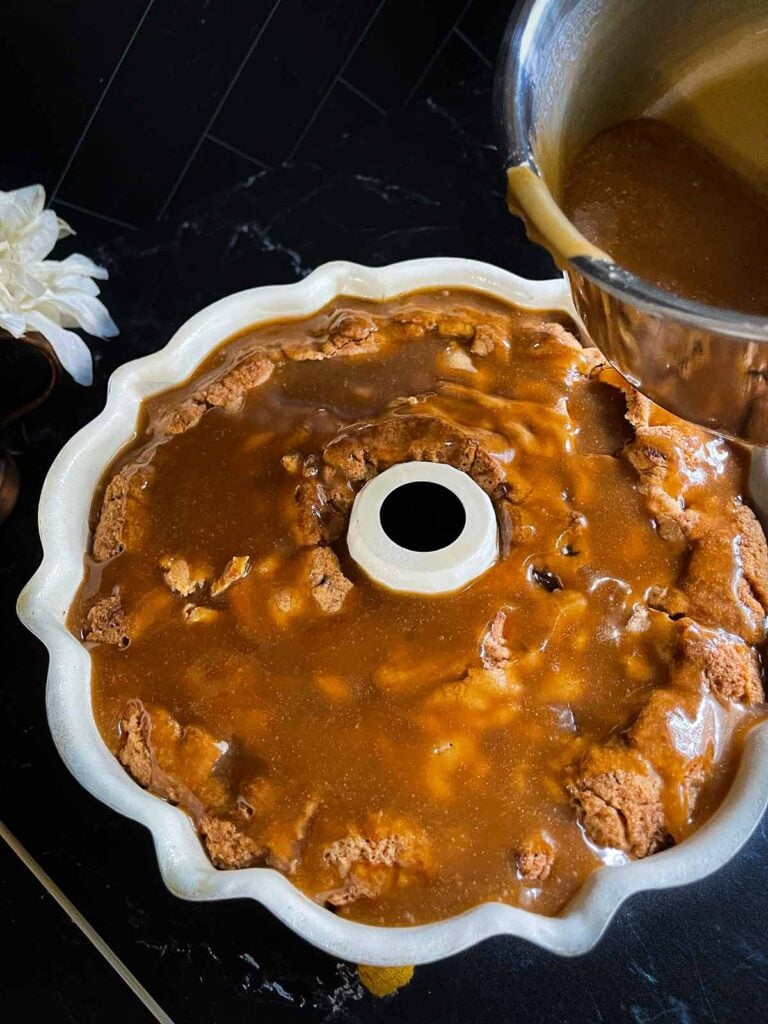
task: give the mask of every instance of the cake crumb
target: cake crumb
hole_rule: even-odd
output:
[[[394,967],[379,967],[360,964],[358,968],[358,975],[363,986],[374,996],[381,998],[391,995],[411,981],[415,969],[410,965]]]

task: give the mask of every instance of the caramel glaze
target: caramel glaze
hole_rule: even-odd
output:
[[[765,709],[715,693],[701,672],[678,673],[681,631],[755,656],[741,641],[740,540],[730,517],[746,487],[744,455],[739,449],[644,406],[651,423],[674,424],[664,492],[725,541],[706,557],[710,596],[694,600],[683,584],[692,544],[685,532],[659,528],[659,505],[626,453],[637,442],[619,380],[547,315],[523,312],[477,293],[418,292],[381,305],[346,299],[310,318],[252,329],[211,355],[192,382],[145,402],[135,439],[110,468],[93,509],[97,519],[104,487],[115,472],[129,466],[135,483],[120,549],[104,560],[86,557],[84,581],[69,614],[70,629],[90,640],[94,715],[105,741],[142,784],[188,809],[219,866],[271,863],[287,873],[307,894],[360,921],[393,925],[436,920],[491,899],[557,914],[596,867],[683,840],[718,805],[731,779],[744,731]],[[477,439],[500,473],[493,495],[502,526],[504,557],[462,592],[436,598],[396,594],[373,583],[350,561],[345,548],[343,500],[336,525],[322,520],[322,494],[311,500],[309,533],[296,495],[303,482],[315,486],[334,439],[362,437],[361,426],[411,416],[430,416]],[[625,736],[654,693],[662,695],[662,713],[638,742],[661,795],[645,848],[622,832],[623,853],[589,838],[611,835],[578,807],[581,764],[591,750],[618,757],[614,782],[637,755]],[[210,408],[190,430],[168,437],[169,413],[263,345],[278,365],[269,379],[248,393],[241,409]],[[312,596],[307,559],[318,545],[336,551],[348,589],[323,608]],[[303,361],[284,356],[332,335],[339,324],[370,331],[359,355]],[[182,559],[201,584],[183,597],[165,582],[171,558]],[[210,585],[233,556],[249,556],[248,571],[215,598]],[[87,614],[104,599],[120,604],[118,641]],[[455,459],[457,442],[445,433],[421,457]],[[679,595],[676,614],[646,609],[666,593]],[[721,599],[737,616],[718,631]],[[743,631],[762,637],[760,614]],[[680,436],[694,454],[680,458]],[[191,606],[213,612],[195,619]]]
[[[768,205],[765,198],[716,159],[705,147],[687,137],[680,129],[653,119],[642,119],[612,126],[590,141],[566,170],[561,204],[564,212],[588,241],[610,255],[615,262],[656,285],[689,299],[753,314],[768,315]]]

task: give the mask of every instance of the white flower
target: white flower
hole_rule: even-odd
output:
[[[90,352],[84,342],[71,328],[79,328],[102,339],[119,333],[106,308],[98,298],[99,288],[94,281],[108,278],[108,272],[81,254],[73,254],[61,261],[45,259],[58,240],[75,232],[51,210],[45,210],[45,192],[42,186],[34,185],[8,192],[0,191],[0,327],[17,339],[29,331],[38,332],[49,341],[64,368],[80,384],[90,384],[92,380],[92,362]]]

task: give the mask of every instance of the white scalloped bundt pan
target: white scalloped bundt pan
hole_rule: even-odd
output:
[[[110,378],[106,408],[63,447],[46,478],[39,505],[39,524],[44,560],[18,599],[18,614],[26,626],[47,645],[50,655],[46,707],[53,738],[68,768],[88,791],[117,811],[145,825],[152,833],[162,877],[173,894],[198,901],[250,896],[261,903],[306,940],[341,959],[375,965],[421,964],[446,957],[489,937],[502,934],[519,936],[561,955],[578,955],[592,948],[623,901],[637,891],[677,886],[703,878],[731,858],[755,829],[768,802],[768,722],[749,734],[738,774],[724,804],[706,824],[682,844],[647,859],[596,871],[566,910],[556,918],[497,903],[485,903],[455,917],[432,924],[397,929],[353,923],[317,905],[277,872],[264,867],[221,872],[211,865],[186,814],[138,787],[107,749],[95,725],[90,701],[90,660],[88,652],[65,627],[66,614],[83,574],[83,556],[89,544],[88,519],[92,493],[111,458],[133,437],[141,400],[185,380],[214,347],[230,336],[262,321],[310,315],[339,295],[382,300],[416,289],[467,286],[526,307],[574,312],[564,280],[533,282],[480,262],[438,257],[371,268],[343,262],[325,264],[299,283],[255,288],[225,297],[193,316],[159,352],[121,366]],[[755,461],[755,496],[768,512],[768,462],[763,455]]]

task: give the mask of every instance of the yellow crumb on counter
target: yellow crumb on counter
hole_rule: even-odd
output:
[[[361,982],[365,988],[375,996],[384,997],[392,994],[400,988],[408,984],[413,976],[414,970],[412,965],[389,967],[378,967],[359,964],[358,969],[358,974]]]

